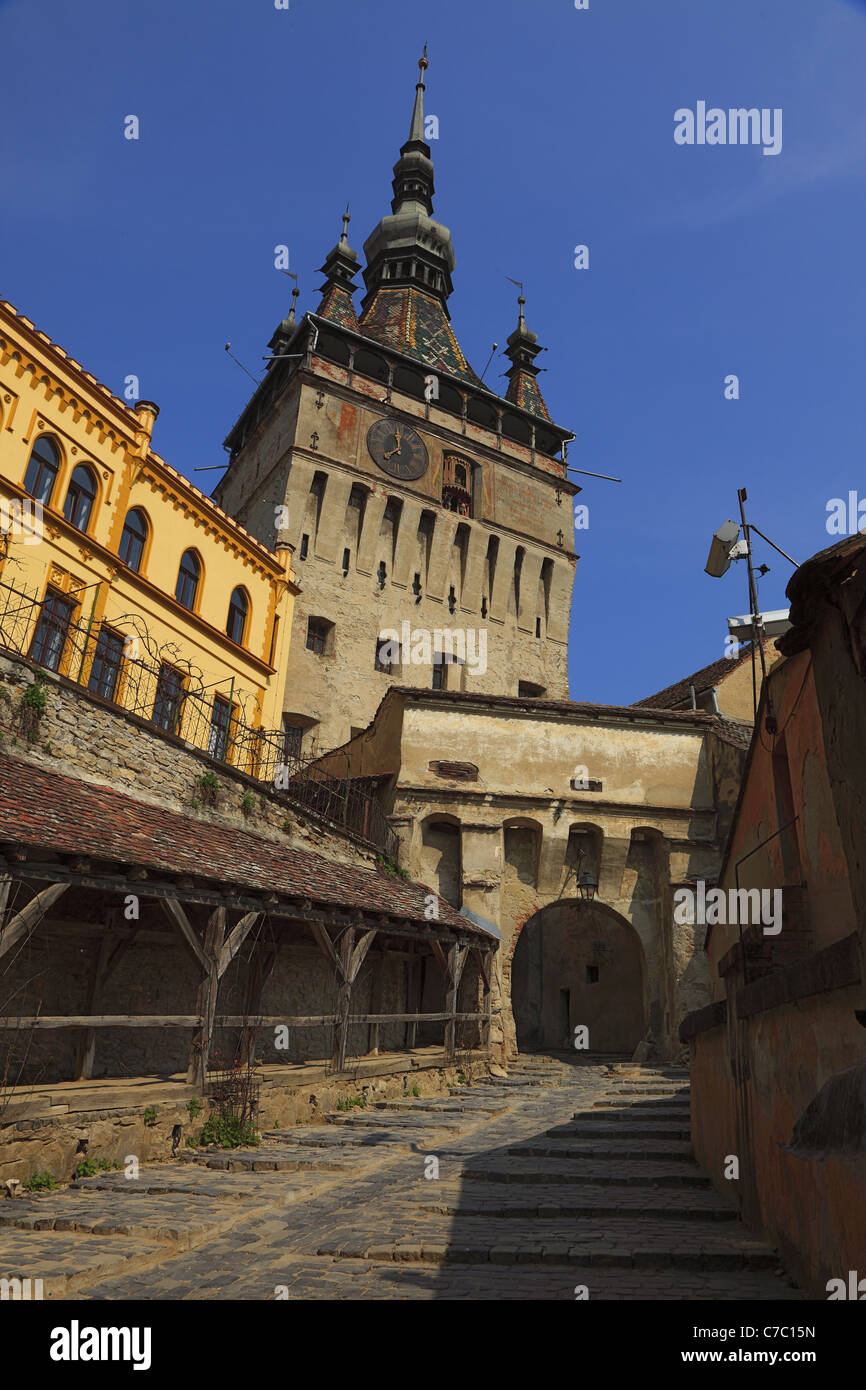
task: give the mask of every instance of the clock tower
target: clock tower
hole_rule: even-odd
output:
[[[527,328],[521,295],[517,326],[507,340],[508,386],[502,397],[485,386],[464,357],[448,313],[455,259],[450,230],[433,218],[434,168],[424,133],[425,55],[421,58],[409,133],[394,169],[392,206],[364,243],[364,293],[359,317],[354,304],[359,258],[348,242],[348,212],[339,241],[325,260],[318,308],[296,321],[294,304],[271,338],[268,371],[227,438],[230,464],[213,494],[220,505],[265,543],[291,542],[301,592],[296,600],[284,713],[288,749],[305,754],[333,749],[368,724],[390,684],[524,698],[567,699],[567,636],[574,571],[572,500],[579,488],[567,478],[565,454],[572,433],[553,424],[537,382],[538,338]]]

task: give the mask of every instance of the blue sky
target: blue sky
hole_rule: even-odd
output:
[[[427,111],[438,116],[435,215],[452,229],[457,257],[451,320],[477,372],[517,321],[511,276],[526,283],[528,322],[546,348],[541,383],[554,419],[578,433],[568,463],[623,478],[623,485],[582,479],[591,525],[579,535],[571,646],[571,698],[628,703],[723,655],[726,616],[747,611],[745,566],[737,565],[719,582],[702,573],[712,531],[737,510],[736,488],[748,487],[750,518],[799,561],[837,539],[826,532],[827,500],[858,489],[865,500],[866,4],[842,0],[593,0],[580,12],[570,0],[368,0],[295,0],[282,12],[269,0],[150,0],[146,6],[114,0],[0,0],[5,116],[1,131],[0,292],[119,394],[130,372],[161,408],[154,447],[208,492],[220,474],[192,471],[223,461],[222,441],[252,386],[224,352],[225,341],[255,375],[292,286],[274,267],[274,245],[286,243],[302,289],[300,310],[316,308],[320,267],[351,202],[350,240],[357,250],[389,205],[391,168],[406,136],[419,48],[428,40]],[[673,112],[701,101],[720,107],[783,108],[783,150],[773,157],[752,146],[676,146]],[[772,566],[759,591],[762,608],[782,607],[790,566],[758,541],[755,555]],[[485,379],[500,391],[505,360],[497,355]],[[140,140],[122,138],[126,115],[139,115]],[[589,245],[590,269],[574,269],[574,245]],[[740,400],[724,399],[724,378],[739,376]]]

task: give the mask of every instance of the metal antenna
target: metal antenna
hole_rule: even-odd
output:
[[[489,367],[494,354],[498,347],[498,342],[493,342],[490,355],[482,373],[480,379],[483,382],[485,374]]]
[[[230,352],[231,344],[226,342],[225,347],[225,351],[232,359],[250,378],[258,387],[259,382],[238,359]]]

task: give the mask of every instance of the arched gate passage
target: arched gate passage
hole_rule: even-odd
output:
[[[514,952],[511,975],[511,997],[519,1047],[522,1051],[573,1048],[574,1029],[583,1024],[589,1029],[589,1051],[631,1053],[646,1032],[645,981],[644,953],[636,931],[624,918],[603,904],[570,900],[549,905],[533,915],[523,927]]]

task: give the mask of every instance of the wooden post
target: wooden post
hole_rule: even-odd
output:
[[[483,984],[482,992],[481,1009],[485,1016],[480,1026],[481,1044],[482,1049],[489,1049],[492,1013],[492,979],[494,956],[493,950],[479,950],[479,958]]]
[[[446,1058],[453,1059],[456,1049],[456,1015],[460,980],[469,948],[462,947],[456,942],[448,945],[447,957],[439,941],[431,941],[431,948],[445,976],[446,988],[446,1012],[448,1016],[445,1026],[444,1043]]]
[[[426,954],[418,954],[410,964],[408,997],[407,1002],[407,1012],[414,1012],[421,1015],[423,1004],[423,996],[426,958]],[[413,1020],[407,1024],[406,1035],[406,1050],[412,1050],[416,1047],[417,1031],[417,1022]],[[412,1002],[413,994],[416,1001],[414,1009]]]
[[[248,1020],[256,1020],[260,1016],[262,994],[275,965],[280,947],[276,945],[255,952],[251,963],[250,974],[247,984],[244,1006],[244,1017],[249,1022],[245,1023],[241,1049],[244,1064],[249,1066],[255,1041],[253,1027]]]
[[[88,988],[87,1012],[98,1016],[106,983],[119,961],[134,942],[141,928],[133,928],[119,938],[114,926],[114,913],[109,911],[100,944],[93,960]],[[96,1030],[91,1027],[82,1032],[77,1045],[74,1080],[91,1079],[95,1054]]]
[[[220,974],[219,961],[224,942],[226,923],[226,908],[218,907],[211,913],[207,923],[203,953],[207,963],[207,971],[199,985],[196,1009],[202,1020],[201,1026],[194,1036],[190,1052],[187,1076],[187,1083],[202,1086],[206,1083],[208,1058],[212,1041]]]
[[[383,978],[385,967],[386,955],[383,951],[372,984],[370,1009],[373,1014],[380,1014],[383,1010],[384,983]],[[380,1040],[380,1026],[378,1022],[369,1025],[368,1038],[368,1055],[378,1056]]]
[[[2,929],[3,921],[12,884],[12,880],[10,875],[0,875],[0,929]]]
[[[351,982],[349,978],[350,963],[355,936],[355,929],[347,928],[343,936],[339,954],[340,980],[336,1008],[336,1027],[333,1054],[333,1064],[337,1071],[342,1071],[345,1065],[348,1039],[349,1017],[351,994]]]

